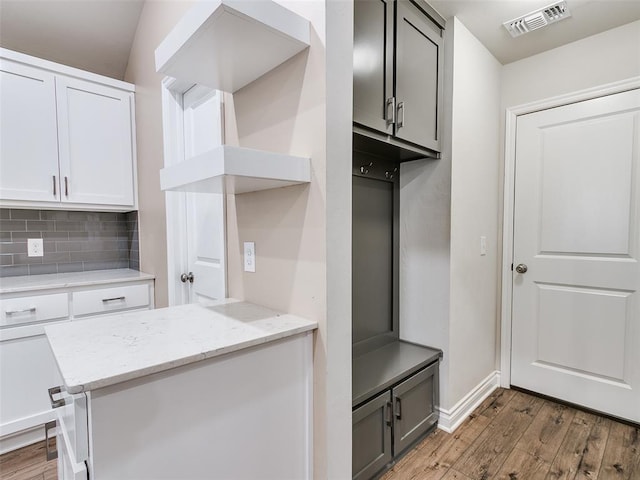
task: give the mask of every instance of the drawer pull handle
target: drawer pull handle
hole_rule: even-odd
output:
[[[5,314],[8,315],[13,315],[23,313],[34,313],[36,312],[36,308],[35,306],[20,310],[5,311]]]
[[[115,297],[102,299],[102,302],[106,302],[117,301],[123,301],[125,300],[125,296],[118,296],[120,297]]]
[[[401,399],[398,397],[396,397],[395,400],[395,415],[396,419],[400,420],[402,418],[401,415]]]
[[[50,400],[51,406],[53,409],[58,408],[65,405],[66,403],[65,399],[63,398],[58,399],[54,399],[54,395],[62,393],[62,386],[55,386],[57,387],[52,387],[48,389],[48,392]]]
[[[393,415],[392,410],[393,412],[393,407],[392,403],[388,401],[386,404],[386,422],[387,426],[392,426],[393,419]]]
[[[58,452],[57,448],[52,450],[49,433],[51,430],[56,428],[56,420],[45,423],[45,442],[46,460],[49,461],[54,460],[58,458]]]

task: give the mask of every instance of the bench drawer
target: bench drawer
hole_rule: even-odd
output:
[[[75,292],[73,294],[73,310],[74,316],[94,315],[98,314],[139,308],[148,307],[150,302],[148,285],[131,285],[127,286],[115,287]]]
[[[12,298],[3,298],[0,302],[0,327],[8,327],[38,322],[57,319],[64,319],[69,317],[68,294],[64,293],[54,294],[32,296],[28,296]]]

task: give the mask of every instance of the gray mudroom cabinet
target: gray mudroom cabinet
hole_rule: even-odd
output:
[[[354,5],[354,130],[356,147],[373,139],[398,147],[400,160],[428,157],[437,157],[441,147],[441,121],[443,74],[443,31],[446,21],[423,0],[355,0]]]

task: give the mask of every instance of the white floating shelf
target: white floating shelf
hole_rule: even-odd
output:
[[[271,0],[220,0],[199,2],[186,13],[155,51],[156,67],[157,71],[180,80],[184,80],[232,93],[247,85],[309,46],[310,32],[310,22]]]
[[[310,158],[286,155],[232,146],[220,146],[218,148],[171,166],[163,168],[160,172],[161,190],[207,193],[228,193],[237,194],[283,187],[310,182]]]

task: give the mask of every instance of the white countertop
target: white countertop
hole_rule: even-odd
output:
[[[13,293],[17,293],[50,289],[97,285],[142,280],[150,280],[156,278],[152,275],[129,269],[113,269],[111,270],[103,270],[54,274],[7,277],[0,278],[0,294]]]
[[[49,326],[45,330],[68,393],[77,393],[93,390],[191,363],[316,329],[317,323],[294,315],[281,313],[253,304],[232,299],[224,299],[208,306],[188,305],[138,312],[134,312]]]

